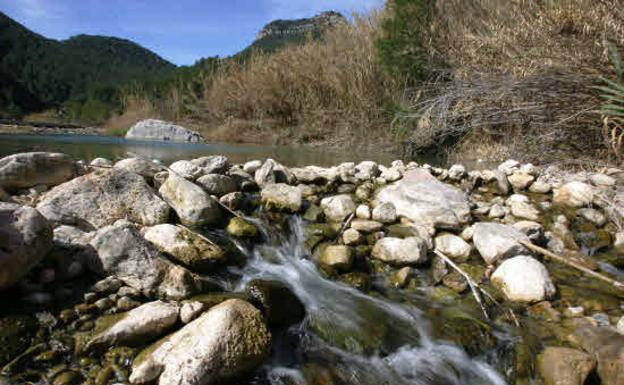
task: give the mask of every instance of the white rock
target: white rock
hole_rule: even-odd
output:
[[[518,202],[511,204],[511,214],[517,218],[525,219],[528,220],[535,221],[539,220],[539,211],[532,205],[527,203]]]
[[[493,219],[500,218],[504,217],[506,213],[504,207],[498,204],[494,204],[490,209],[489,212],[488,217]]]
[[[474,233],[474,226],[469,226],[465,228],[464,228],[462,232],[461,231],[460,236],[464,241],[468,242],[472,240]]]
[[[321,199],[321,205],[320,205],[328,221],[341,223],[349,216],[354,213],[355,213],[356,207],[350,195],[342,194]]]
[[[360,204],[356,209],[356,217],[360,219],[364,219],[366,220],[371,219],[371,211],[369,206],[368,205]]]
[[[385,181],[389,183],[394,182],[402,178],[402,172],[398,169],[393,167],[391,168],[387,168],[383,166],[379,166],[379,171],[380,169],[381,173],[380,177],[384,179]]]
[[[455,164],[448,170],[449,178],[453,180],[458,181],[462,179],[466,174],[466,169],[463,165],[457,164]]]
[[[595,174],[590,174],[588,178],[591,184],[597,187],[610,187],[615,185],[616,184],[616,180],[612,177],[604,174],[598,173],[593,173]]]
[[[243,170],[247,173],[251,175],[254,175],[257,170],[261,167],[262,167],[262,161],[258,160],[247,161],[243,166]]]
[[[519,169],[520,165],[519,161],[514,160],[510,159],[498,165],[498,170],[506,174],[507,175],[511,175],[515,170]]]
[[[0,159],[0,186],[6,190],[11,191],[40,185],[51,186],[57,185],[71,179],[77,175],[78,168],[76,164],[69,156],[59,153],[35,152],[14,154]]]
[[[535,178],[531,175],[523,172],[515,171],[512,175],[508,176],[508,180],[510,184],[511,184],[515,191],[520,191],[524,190],[531,185]]]
[[[351,228],[366,233],[370,233],[381,230],[383,227],[382,223],[370,220],[356,219],[351,222]]]
[[[524,220],[526,221],[520,221],[513,224],[513,227],[519,230],[523,233],[528,236],[531,241],[536,242],[542,239],[544,234],[543,231],[544,230],[542,225],[536,222],[532,221]]]
[[[556,290],[550,279],[548,271],[544,265],[532,257],[526,256],[517,256],[503,262],[496,270],[491,278],[493,284],[501,288],[506,297],[511,301],[518,302],[526,302],[531,303],[545,300],[553,296]]]
[[[111,160],[104,158],[99,157],[94,159],[90,162],[90,166],[99,167],[112,167],[114,163]]]
[[[180,160],[171,164],[169,167],[172,171],[176,173],[180,176],[186,179],[194,180],[202,176],[204,172],[203,169],[197,166],[190,161],[186,160]]]
[[[428,246],[426,241],[419,237],[411,237],[403,239],[398,238],[386,237],[377,241],[372,251],[371,256],[387,263],[400,266],[403,265],[416,265],[421,264],[427,261],[427,252]]]
[[[529,242],[528,236],[511,226],[495,223],[480,222],[474,225],[473,241],[476,248],[484,260],[489,264],[493,264],[499,259],[511,257],[522,253],[526,253],[526,249],[518,242],[521,240]]]
[[[197,143],[204,143],[201,135],[196,132],[174,124],[160,120],[154,119],[148,119],[141,121],[132,126],[125,136],[126,139],[145,140],[167,141]]]
[[[348,246],[342,245],[330,245],[325,248],[321,254],[320,259],[320,263],[324,265],[338,270],[347,271],[351,266],[353,262],[353,254],[351,250]]]
[[[236,192],[238,188],[236,181],[232,177],[218,174],[207,174],[197,179],[196,183],[204,189],[208,194],[213,195],[220,197],[224,195],[229,193]]]
[[[161,167],[154,163],[150,161],[140,158],[128,158],[119,161],[115,163],[114,168],[128,171],[140,175],[149,181],[152,180],[155,174],[161,171]]]
[[[207,156],[198,158],[191,160],[191,163],[202,169],[204,174],[223,174],[230,168],[230,164],[228,158],[224,156],[220,155],[214,155],[212,156]]]
[[[390,224],[396,222],[397,218],[397,214],[395,206],[390,202],[386,202],[374,208],[372,212],[372,220],[380,222],[386,224]]]
[[[437,236],[434,241],[435,245],[435,249],[446,255],[452,259],[461,262],[468,260],[471,250],[471,246],[465,241],[461,238],[455,235],[446,233]]]
[[[187,180],[176,175],[171,174],[160,188],[159,192],[163,198],[176,212],[182,223],[188,226],[198,226],[214,224],[218,222],[221,218],[221,212],[218,203],[207,194],[202,188]]]
[[[270,210],[297,212],[301,210],[302,200],[302,193],[299,188],[282,183],[274,183],[270,184],[265,184],[261,192],[261,198],[262,204]]]
[[[550,192],[552,190],[552,186],[548,183],[544,181],[542,181],[538,179],[530,185],[529,190],[530,192],[535,193],[545,194]]]
[[[555,191],[553,198],[554,203],[566,205],[572,207],[581,207],[590,205],[594,201],[595,192],[593,187],[585,183],[574,181],[576,182],[571,182],[564,185],[559,189]]]
[[[606,225],[607,219],[605,215],[599,211],[595,209],[589,208],[583,208],[576,211],[582,218],[595,224],[600,227]]]
[[[195,319],[205,311],[206,306],[202,302],[194,301],[189,302],[185,302],[182,306],[180,312],[180,319],[183,323],[187,324]]]
[[[355,168],[356,174],[355,172],[355,177],[360,180],[369,180],[377,176],[379,172],[379,169],[377,163],[370,161],[363,161],[358,164]]]
[[[363,238],[360,232],[352,228],[348,228],[343,234],[343,241],[346,246],[356,245],[362,242]]]
[[[616,328],[620,334],[624,334],[624,316],[622,316],[619,320],[616,325]]]

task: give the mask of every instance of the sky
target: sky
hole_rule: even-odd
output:
[[[0,10],[29,29],[47,37],[61,40],[79,34],[114,36],[131,40],[155,52],[164,58],[178,65],[190,65],[200,58],[212,56],[226,56],[236,53],[250,44],[263,26],[274,19],[289,19],[309,17],[326,10],[336,10],[347,16],[355,12],[367,12],[383,4],[384,0],[0,0]]]

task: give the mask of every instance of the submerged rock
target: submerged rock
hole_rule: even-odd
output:
[[[491,223],[481,222],[474,225],[473,241],[476,248],[482,257],[488,264],[492,264],[502,258],[506,258],[528,252],[519,242],[520,240],[529,242],[528,236],[512,226],[495,223]]]
[[[596,360],[587,353],[574,349],[562,347],[549,347],[537,357],[537,365],[540,375],[544,381],[545,385],[583,385],[588,376],[596,367]]]
[[[247,286],[246,291],[250,298],[253,304],[261,309],[269,326],[274,327],[286,327],[301,321],[305,316],[305,307],[296,295],[284,284],[278,281],[258,280],[253,280]]]
[[[156,195],[143,178],[136,174],[123,170],[114,169],[103,171],[98,171],[72,180],[54,188],[44,196],[43,200],[38,204],[37,209],[51,222],[58,224],[74,225],[90,231],[111,224],[120,219],[127,219],[148,226],[166,222],[169,216],[170,208],[165,202]]]
[[[64,182],[76,176],[77,174],[77,165],[69,156],[59,153],[37,152],[30,152],[11,155],[0,159],[0,187],[10,191],[41,185],[48,186],[53,186]]]
[[[503,262],[496,270],[491,278],[493,284],[501,288],[505,295],[510,301],[521,302],[538,302],[553,296],[556,290],[550,278],[548,271],[544,265],[532,257],[526,256],[517,256]]]
[[[199,226],[215,224],[221,220],[221,212],[218,203],[207,194],[202,188],[187,180],[176,175],[169,175],[164,184],[160,187],[159,191],[164,200],[174,209],[183,224],[190,226]]]
[[[402,180],[384,188],[376,195],[377,204],[393,203],[396,208],[398,215],[408,218],[417,224],[433,226],[440,228],[459,229],[461,225],[468,222],[470,218],[470,208],[465,194],[458,189],[440,182],[424,169],[414,169],[406,172]]]
[[[137,123],[129,129],[125,136],[126,139],[143,140],[168,141],[177,142],[204,143],[201,135],[196,132],[174,124],[169,122],[155,119],[146,119]]]
[[[0,202],[0,291],[16,283],[22,278],[36,265],[43,259],[53,246],[53,234],[51,226],[45,218],[35,209],[17,204]]]
[[[140,291],[148,297],[155,297],[177,299],[186,297],[202,289],[202,282],[199,278],[183,267],[175,265],[167,260],[155,247],[141,236],[137,229],[127,223],[119,223],[105,228],[98,231],[90,244],[96,251],[100,260],[102,273],[116,276],[127,285]]]
[[[212,385],[234,380],[246,374],[263,363],[270,355],[271,336],[263,322],[261,312],[245,301],[232,299],[215,306],[158,345],[153,351],[147,352],[143,358],[135,361],[130,380],[134,384],[141,384],[156,381],[161,385]]]
[[[402,239],[389,237],[378,240],[372,251],[372,257],[387,263],[400,266],[405,265],[415,265],[424,263],[427,259],[427,242],[421,238],[415,236]]]

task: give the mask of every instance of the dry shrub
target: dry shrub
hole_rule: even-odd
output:
[[[217,76],[205,97],[205,106],[218,120],[225,121],[232,118],[273,123],[264,126],[275,130],[275,124],[282,128],[297,127],[290,131],[291,139],[307,143],[332,139],[340,141],[349,139],[353,134],[377,140],[379,136],[388,138],[386,131],[380,128],[384,122],[387,128],[388,114],[384,104],[396,96],[397,85],[379,68],[375,43],[377,37],[379,16],[373,15],[369,17],[357,17],[354,23],[343,23],[326,32],[321,42],[310,40],[304,44],[287,46],[275,54],[254,54],[246,65],[232,64],[228,70]]]
[[[120,115],[115,115],[108,119],[105,125],[106,134],[117,136],[122,136],[136,123],[142,120],[150,118],[158,118],[160,115],[149,98],[147,97],[140,97],[137,95],[126,95],[122,99],[123,111]]]
[[[608,43],[624,47],[624,1],[568,0],[547,1],[531,0],[439,0],[430,28],[429,49],[434,62],[444,63],[433,71],[441,80],[431,81],[416,92],[411,106],[413,113],[399,117],[398,123],[411,119],[418,119],[418,128],[414,130],[410,140],[415,150],[459,139],[457,150],[475,156],[481,156],[473,150],[480,137],[486,137],[501,147],[499,153],[527,160],[552,162],[563,158],[602,156],[604,150],[600,116],[597,112],[601,101],[594,87],[600,83],[599,76],[610,76],[613,72],[609,57]]]

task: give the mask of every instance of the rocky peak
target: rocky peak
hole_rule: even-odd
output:
[[[287,35],[296,35],[321,30],[326,28],[346,21],[345,17],[338,12],[332,11],[327,11],[310,18],[306,18],[294,20],[275,20],[268,24],[258,33],[257,40],[270,36],[278,35],[282,36]]]

